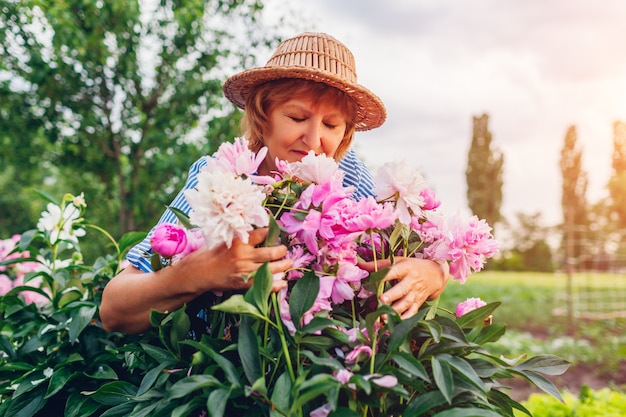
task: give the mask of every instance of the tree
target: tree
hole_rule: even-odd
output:
[[[485,219],[493,228],[501,219],[500,211],[503,195],[502,191],[503,185],[503,169],[504,157],[502,153],[492,145],[492,136],[488,129],[488,115],[484,114],[479,117],[473,117],[473,134],[471,146],[468,155],[468,163],[466,171],[467,195],[469,209],[479,217]]]
[[[15,155],[6,155],[4,162],[19,170],[40,170],[39,176],[19,177],[21,184],[32,184],[43,176],[62,182],[74,194],[84,191],[95,218],[106,220],[100,224],[116,233],[149,227],[182,184],[188,166],[201,155],[213,152],[218,144],[235,136],[239,113],[222,97],[221,86],[226,74],[237,68],[252,65],[258,52],[277,41],[259,19],[263,4],[255,0],[166,1],[144,2],[124,0],[69,0],[61,2],[38,0],[0,0],[0,78],[0,97],[7,98],[0,109],[0,137],[5,149],[16,149]],[[30,149],[30,164],[23,164],[25,154]]]
[[[609,180],[607,187],[609,192],[609,211],[611,221],[616,228],[626,229],[626,123],[619,121],[613,123],[614,136],[613,140],[614,146],[612,160],[612,175]]]
[[[571,262],[575,259],[579,259],[583,251],[584,232],[588,225],[588,210],[586,196],[588,181],[586,172],[582,169],[582,150],[577,141],[577,135],[575,126],[570,126],[567,131],[561,153],[560,166],[562,177],[562,196],[561,200],[564,224],[564,245],[566,256],[570,263],[568,265],[572,266]]]

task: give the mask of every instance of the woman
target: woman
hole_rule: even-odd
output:
[[[353,55],[345,46],[329,35],[318,33],[304,33],[281,43],[266,65],[234,75],[225,82],[223,89],[226,97],[239,107],[245,110],[243,124],[245,135],[254,151],[266,146],[269,152],[259,168],[259,175],[267,175],[275,169],[275,158],[292,162],[301,160],[309,151],[334,157],[345,174],[344,185],[356,187],[355,198],[373,195],[373,181],[370,173],[349,148],[354,132],[376,128],[384,122],[387,114],[383,103],[376,95],[357,83]],[[252,283],[242,279],[267,261],[272,273],[284,272],[292,266],[292,261],[284,258],[287,252],[286,246],[254,247],[265,240],[267,228],[252,231],[247,244],[236,239],[230,248],[223,245],[210,250],[205,247],[194,252],[173,265],[154,272],[143,253],[149,249],[149,237],[128,254],[131,265],[110,281],[103,293],[100,314],[106,330],[136,333],[150,328],[150,310],[172,311],[212,291],[235,291],[247,289]],[[390,305],[404,318],[413,315],[426,300],[436,298],[444,289],[448,278],[447,264],[421,259],[396,259],[385,279],[396,283],[381,296],[381,301]],[[193,188],[197,183],[197,173],[207,162],[202,158],[191,167],[185,189]],[[171,205],[186,212],[190,210],[182,190]],[[173,222],[175,215],[168,209],[159,222]],[[372,270],[373,264],[359,264],[363,269]],[[279,290],[284,283],[278,283],[273,290]]]

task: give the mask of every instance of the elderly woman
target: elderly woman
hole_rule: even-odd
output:
[[[258,171],[259,175],[267,175],[276,170],[275,158],[289,162],[299,161],[311,151],[335,158],[345,173],[344,185],[355,187],[354,199],[374,195],[372,175],[350,148],[355,132],[379,127],[386,119],[386,110],[379,97],[357,83],[354,58],[348,48],[331,36],[321,33],[303,33],[280,44],[265,66],[244,71],[229,78],[223,86],[225,96],[244,111],[243,129],[253,151],[266,147],[267,154]],[[236,238],[231,247],[223,245],[210,249],[204,247],[192,253],[173,265],[155,272],[144,254],[150,250],[150,235],[127,255],[131,265],[110,281],[104,290],[100,313],[104,327],[109,330],[133,333],[142,332],[150,327],[150,310],[172,311],[189,302],[211,303],[205,295],[215,291],[235,291],[247,289],[252,283],[241,278],[268,262],[271,273],[286,272],[293,262],[285,257],[287,250],[286,246],[257,247],[267,236],[267,228],[252,231],[247,244]],[[447,264],[430,260],[408,258],[395,261],[385,279],[395,284],[380,296],[380,301],[389,304],[404,318],[414,315],[425,301],[435,298],[444,290],[448,277]],[[170,205],[188,213],[190,209],[183,192],[196,186],[198,172],[207,162],[203,157],[191,166],[186,185]],[[175,221],[175,215],[167,209],[159,223]],[[374,267],[366,263],[360,267],[370,270]],[[282,283],[274,283],[274,290],[280,290]],[[204,318],[209,313],[205,307]]]

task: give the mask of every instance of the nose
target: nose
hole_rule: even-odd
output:
[[[321,137],[322,131],[321,127],[321,123],[316,123],[318,122],[311,121],[303,136],[303,141],[307,146],[311,150],[316,150],[320,148],[322,140]]]

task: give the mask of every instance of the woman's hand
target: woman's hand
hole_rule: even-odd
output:
[[[119,331],[127,333],[138,333],[150,328],[150,310],[173,311],[204,293],[210,291],[231,291],[244,290],[252,286],[252,279],[247,279],[249,274],[257,270],[263,263],[268,262],[270,271],[274,274],[283,272],[292,266],[292,259],[283,259],[287,252],[286,246],[262,247],[254,247],[263,242],[268,232],[267,227],[250,232],[248,244],[236,238],[230,248],[223,245],[211,250],[203,247],[188,255],[178,262],[155,272],[145,273],[131,265],[108,282],[104,290],[100,310],[103,326],[110,331]],[[286,285],[286,280],[274,281],[273,290],[278,291]]]
[[[234,239],[230,248],[223,244],[211,250],[203,248],[189,255],[181,261],[186,263],[191,270],[184,276],[191,277],[197,281],[198,287],[194,292],[200,294],[210,290],[219,291],[242,290],[249,288],[252,284],[252,280],[247,278],[267,261],[271,274],[284,272],[292,266],[292,260],[284,258],[287,253],[287,249],[284,245],[267,247],[255,247],[264,241],[268,232],[268,228],[255,229],[250,233],[248,243],[244,243],[239,239]],[[279,290],[286,285],[286,281],[275,281],[273,291]]]
[[[380,269],[391,267],[384,280],[393,283],[392,287],[381,295],[380,301],[385,304],[389,304],[404,320],[416,314],[420,307],[425,301],[435,299],[443,292],[448,280],[447,263],[441,264],[432,260],[413,258],[396,258],[395,264],[391,266],[391,261],[387,259],[376,262],[376,266]],[[361,268],[371,272],[375,270],[374,262],[358,263]]]

